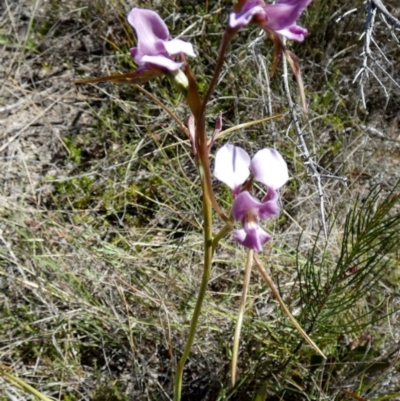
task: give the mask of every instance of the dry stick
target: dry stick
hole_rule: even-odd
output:
[[[400,88],[399,84],[378,62],[372,55],[371,43],[375,44],[378,50],[387,61],[386,55],[384,53],[375,41],[373,37],[373,32],[377,10],[381,12],[384,18],[388,19],[391,25],[400,28],[400,21],[390,14],[380,0],[369,0],[368,5],[367,14],[363,32],[360,38],[364,37],[363,51],[361,55],[363,59],[362,65],[357,72],[353,80],[353,83],[359,79],[360,90],[363,107],[366,108],[366,103],[364,91],[364,83],[367,78],[368,80],[369,73],[371,74],[382,88],[387,99],[389,95],[385,86],[376,74],[367,63],[370,61],[380,69],[392,82],[396,86]]]
[[[286,54],[283,58],[283,78],[285,90],[290,112],[297,136],[300,143],[300,148],[302,152],[302,155],[305,160],[304,164],[311,170],[312,176],[315,179],[317,187],[319,199],[320,199],[320,208],[322,223],[323,228],[326,240],[328,238],[325,215],[324,202],[324,197],[322,189],[321,181],[321,177],[317,169],[316,164],[312,159],[308,150],[297,116],[294,103],[291,96],[288,79],[288,70],[287,65]]]
[[[377,9],[388,19],[391,24],[392,25],[398,28],[400,28],[400,21],[390,13],[384,5],[381,0],[370,0],[370,3]]]
[[[245,310],[248,291],[250,280],[251,272],[253,261],[253,250],[249,250],[247,257],[243,282],[243,287],[239,309],[236,325],[234,337],[232,356],[231,369],[231,385],[234,386],[236,381],[236,375],[239,345],[241,331]]]
[[[289,310],[282,299],[272,280],[261,264],[261,262],[256,254],[254,254],[254,260],[259,271],[262,276],[267,283],[278,302],[285,313],[291,321],[297,330],[308,344],[326,360],[326,357],[316,344],[313,341],[301,327]]]
[[[370,47],[372,32],[374,24],[376,13],[376,9],[370,5],[368,9],[366,25],[367,27],[363,34],[365,36],[362,55],[363,59],[362,67],[358,71],[353,80],[354,84],[359,77],[360,81],[360,85],[361,97],[363,104],[363,106],[366,110],[366,104],[364,92],[364,79],[368,78],[368,72],[371,72],[386,92],[386,89],[370,68],[368,64],[368,61],[372,53]]]

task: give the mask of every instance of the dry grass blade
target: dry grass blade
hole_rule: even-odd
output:
[[[328,359],[325,355],[314,342],[301,327],[291,313],[282,299],[272,280],[267,273],[263,267],[259,258],[254,254],[254,260],[259,271],[261,275],[266,282],[270,288],[274,296],[277,300],[281,307],[284,312],[293,324],[298,332],[311,347],[321,356],[325,359]]]
[[[42,401],[51,401],[53,400],[41,393],[21,379],[8,372],[3,368],[0,365],[0,374],[4,377],[11,383],[20,387],[26,391],[28,393]]]
[[[248,290],[249,289],[251,273],[253,261],[253,251],[249,249],[248,253],[245,267],[245,271],[243,281],[243,286],[239,309],[237,319],[234,337],[233,344],[232,356],[231,367],[231,385],[234,386],[236,382],[236,376],[238,357],[240,337],[243,321],[244,314],[246,309],[246,305]]]

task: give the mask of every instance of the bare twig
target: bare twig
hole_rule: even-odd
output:
[[[379,12],[383,14],[384,17],[388,19],[389,23],[393,26],[400,29],[400,21],[394,16],[390,13],[384,5],[381,0],[370,0],[370,2]]]
[[[371,2],[369,2],[367,13],[366,21],[364,27],[364,31],[362,35],[364,38],[363,53],[362,51],[363,60],[362,65],[356,74],[353,80],[353,83],[359,79],[360,88],[361,96],[364,108],[366,108],[366,103],[364,89],[364,83],[367,78],[368,80],[368,73],[373,71],[369,68],[368,62],[372,53],[370,48],[372,33],[376,15],[376,9],[371,6]],[[381,82],[378,80],[381,85],[385,89]]]
[[[283,78],[285,90],[290,112],[295,131],[298,139],[300,148],[304,159],[304,163],[311,172],[312,176],[315,180],[317,187],[318,194],[320,201],[320,205],[321,219],[324,232],[326,238],[328,237],[327,230],[325,214],[324,202],[324,198],[321,181],[321,176],[317,169],[317,165],[311,157],[306,143],[304,137],[303,130],[301,129],[296,110],[296,108],[291,95],[288,79],[288,74],[287,61],[285,57],[283,57]]]
[[[379,45],[374,39],[373,34],[377,11],[381,13],[384,20],[397,29],[400,28],[400,21],[389,12],[380,0],[368,0],[366,18],[361,38],[364,38],[363,50],[361,54],[362,58],[362,65],[358,70],[353,80],[353,83],[359,80],[362,103],[364,108],[366,108],[366,103],[364,85],[370,74],[371,74],[382,88],[387,98],[389,98],[389,94],[381,79],[378,76],[371,68],[369,64],[372,64],[378,67],[391,82],[400,89],[400,85],[375,58],[371,49],[371,44],[373,44],[381,55],[385,61],[389,62],[384,52]]]

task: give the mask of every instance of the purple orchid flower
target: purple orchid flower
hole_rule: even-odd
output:
[[[308,33],[308,30],[296,24],[297,20],[305,9],[313,0],[279,0],[274,4],[266,5],[263,0],[240,0],[237,5],[234,12],[230,14],[229,21],[229,27],[236,31],[251,23],[255,23],[265,30],[273,31],[291,40],[302,42]]]
[[[215,159],[215,163],[214,174],[216,178],[230,187],[233,193],[235,198],[232,210],[232,214],[235,220],[241,222],[243,228],[235,231],[234,236],[235,240],[241,244],[257,252],[261,252],[264,244],[273,237],[259,226],[259,220],[264,220],[277,215],[280,211],[279,196],[278,189],[282,187],[288,180],[288,171],[286,163],[278,151],[268,148],[258,151],[252,160],[245,150],[230,144],[226,144],[217,151]],[[255,198],[247,191],[240,192],[241,186],[249,178],[250,170],[255,179],[265,185],[268,189],[267,194],[261,202]]]
[[[178,62],[174,61],[174,56],[183,53],[190,56],[195,57],[193,46],[188,42],[183,41],[179,39],[169,39],[169,31],[165,23],[157,13],[151,10],[139,8],[133,8],[128,15],[128,22],[135,29],[137,37],[137,47],[130,49],[131,54],[135,62],[139,67],[137,71],[138,74],[145,70],[158,70],[164,73],[169,73],[175,75],[185,62]]]

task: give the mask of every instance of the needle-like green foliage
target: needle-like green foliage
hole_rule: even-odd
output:
[[[302,313],[303,320],[309,324],[309,330],[315,332],[327,340],[337,335],[360,330],[372,322],[374,305],[366,306],[367,295],[374,297],[379,291],[379,283],[383,276],[394,260],[394,252],[397,248],[400,241],[400,214],[396,208],[400,196],[396,192],[397,186],[387,195],[380,187],[375,187],[365,198],[359,197],[355,204],[347,214],[342,236],[340,254],[336,258],[329,253],[327,249],[317,254],[317,243],[307,257],[307,262],[303,265],[298,261],[298,279],[301,301],[304,306]]]

